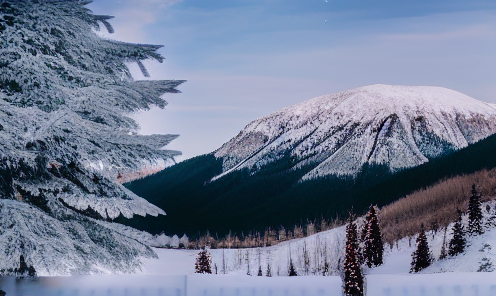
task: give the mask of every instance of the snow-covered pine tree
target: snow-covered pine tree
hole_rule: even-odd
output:
[[[263,276],[263,274],[262,269],[260,264],[259,267],[259,268],[257,276]]]
[[[270,264],[267,264],[267,268],[266,275],[268,277],[272,277],[271,268]]]
[[[416,243],[416,249],[412,255],[412,260],[411,264],[410,273],[415,273],[429,266],[432,261],[432,257],[429,248],[427,238],[425,234],[424,226],[422,225],[421,231],[417,238]]]
[[[452,230],[453,232],[453,236],[450,241],[449,244],[449,249],[448,253],[450,256],[454,256],[464,251],[466,242],[465,239],[465,234],[462,223],[462,215],[460,210],[457,211],[458,215],[458,218],[454,225]]]
[[[0,269],[14,268],[21,252],[19,245],[24,245],[23,255],[30,259],[39,274],[99,273],[102,265],[108,270],[128,273],[138,270],[141,264],[140,257],[156,257],[155,252],[134,239],[132,229],[106,222],[121,215],[130,219],[134,214],[155,216],[164,212],[119,184],[140,171],[162,167],[173,162],[173,156],[179,153],[160,149],[174,139],[176,135],[137,136],[138,124],[127,115],[138,110],[145,110],[154,105],[162,108],[167,104],[160,95],[177,92],[176,87],[184,81],[134,81],[125,63],[152,59],[162,62],[163,58],[157,51],[161,46],[119,42],[99,37],[93,30],[99,28],[99,22],[111,30],[107,20],[112,17],[95,15],[84,6],[91,1],[71,1],[3,0],[0,6],[0,196],[1,211],[0,227],[9,231],[3,233],[0,249],[10,250],[8,255],[1,255]]]
[[[485,223],[485,228],[490,228],[496,226],[496,218],[495,214],[496,210],[496,206],[494,212],[489,204],[487,204],[486,207],[486,211],[488,215],[488,217]]]
[[[470,234],[483,234],[482,221],[481,198],[480,192],[477,192],[475,184],[472,185],[471,195],[469,200],[468,209],[469,216],[468,225],[468,230]]]
[[[211,265],[212,261],[210,253],[207,250],[204,246],[198,255],[195,264],[195,273],[210,274],[212,274]]]
[[[378,266],[383,264],[383,255],[384,249],[383,242],[375,207],[371,205],[368,213],[366,217],[366,229],[367,229],[364,242],[364,247],[363,254],[364,260],[369,268],[373,266]]]
[[[357,231],[356,226],[353,221],[352,215],[351,214],[346,229],[346,246],[344,266],[344,275],[343,280],[344,288],[344,295],[349,296],[360,296],[364,294],[364,280],[360,266],[359,262],[357,260],[357,255],[356,251],[357,247]]]
[[[494,270],[493,263],[492,265],[491,259],[489,259],[487,255],[486,253],[479,263],[480,265],[478,270],[476,271],[479,272],[493,272]],[[482,248],[478,251],[485,253],[491,250],[491,246],[488,244],[484,244]]]
[[[294,265],[292,259],[290,259],[290,263],[288,273],[289,276],[297,276],[297,273],[294,267]]]

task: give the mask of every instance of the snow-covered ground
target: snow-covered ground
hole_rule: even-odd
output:
[[[93,296],[148,295],[152,296],[167,295],[287,295],[341,295],[341,279],[338,274],[342,260],[344,241],[344,229],[341,227],[308,237],[282,243],[272,247],[253,249],[210,250],[213,258],[214,269],[217,264],[217,275],[194,275],[194,265],[198,250],[154,249],[160,259],[145,259],[143,271],[137,275],[90,276],[76,277],[45,277],[35,280],[16,281],[12,278],[0,278],[0,288],[6,291],[8,296],[23,295],[37,296],[66,295]],[[438,296],[459,295],[496,296],[496,272],[476,272],[485,258],[492,263],[496,262],[496,255],[492,248],[496,246],[496,228],[491,227],[483,235],[468,237],[468,247],[464,253],[455,257],[437,261],[419,274],[409,274],[410,262],[415,243],[415,237],[405,238],[391,248],[387,246],[385,254],[385,264],[379,267],[365,270],[367,295],[402,296]],[[436,233],[428,232],[427,236],[434,259],[439,257],[444,232],[440,231]],[[286,277],[290,254],[300,277]],[[326,257],[329,263],[331,276],[321,276],[319,267]],[[266,277],[267,264],[270,264],[273,277]],[[305,248],[308,255],[309,267],[305,270]],[[256,276],[260,263],[264,277]],[[226,274],[222,274],[223,270],[222,257],[224,259]],[[452,237],[448,227],[447,240]],[[249,264],[251,276],[247,275]]]

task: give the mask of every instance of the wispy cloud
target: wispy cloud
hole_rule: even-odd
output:
[[[146,33],[146,27],[153,24],[158,21],[163,14],[163,10],[169,6],[183,1],[181,0],[121,0],[116,2],[104,1],[90,4],[90,8],[96,13],[108,14],[117,17],[111,21],[111,22],[115,29],[115,35],[105,37],[113,38],[124,41],[146,43],[147,38]]]
[[[388,40],[405,41],[446,41],[467,39],[471,39],[484,37],[488,37],[492,38],[495,31],[494,25],[490,24],[478,24],[478,25],[452,30],[441,32],[416,33],[404,34],[394,34],[382,35],[381,37]]]

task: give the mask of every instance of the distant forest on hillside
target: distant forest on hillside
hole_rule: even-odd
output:
[[[215,176],[222,172],[222,160],[214,158],[213,154],[202,155],[182,162],[149,177],[126,184],[127,188],[166,211],[167,216],[151,217],[134,216],[131,220],[121,216],[115,221],[154,233],[164,232],[169,235],[185,233],[189,236],[195,237],[208,231],[212,234],[224,235],[231,231],[239,233],[253,230],[262,232],[267,226],[277,229],[280,225],[291,229],[295,224],[304,225],[309,221],[333,218],[337,216],[344,218],[351,208],[358,214],[364,214],[372,203],[381,207],[391,203],[408,194],[444,179],[481,170],[496,167],[496,134],[467,147],[436,159],[431,159],[428,163],[392,174],[386,166],[364,166],[361,173],[355,178],[331,176],[300,182],[301,177],[314,167],[310,165],[292,171],[292,160],[288,153],[280,160],[272,163],[253,175],[246,170],[235,171],[213,182],[208,182]]]

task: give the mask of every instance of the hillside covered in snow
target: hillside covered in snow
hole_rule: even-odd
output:
[[[99,37],[94,31],[103,27],[113,32],[107,15],[95,15],[84,6],[90,1],[0,1],[0,146],[0,269],[7,270],[18,267],[20,255],[41,274],[68,274],[112,272],[127,273],[140,269],[140,256],[155,257],[154,252],[148,247],[97,222],[120,216],[131,217],[136,214],[157,216],[165,212],[120,185],[120,180],[130,174],[158,166],[175,163],[172,158],[180,152],[161,149],[178,135],[137,136],[138,125],[127,114],[154,106],[163,107],[167,104],[160,95],[179,92],[176,87],[184,81],[134,81],[125,63],[136,61],[147,75],[141,60],[152,59],[162,62],[164,58],[156,51],[162,46],[125,43]]]
[[[210,249],[213,265],[217,267],[217,272],[221,274],[246,274],[257,275],[260,266],[265,277],[269,265],[271,269],[272,276],[288,276],[289,259],[292,260],[297,273],[301,276],[316,275],[323,275],[325,262],[329,263],[329,271],[326,275],[340,276],[342,272],[344,259],[346,238],[345,233],[345,225],[337,228],[312,235],[304,238],[287,241],[271,247],[244,249]],[[454,223],[449,225],[445,234],[443,229],[428,231],[426,234],[433,261],[431,265],[419,273],[424,274],[429,274],[447,272],[491,272],[496,270],[496,203],[492,201],[483,205],[485,232],[480,235],[471,235],[466,232],[467,247],[463,253],[443,259],[439,259],[444,238],[446,234],[445,247],[453,235],[452,229]],[[415,242],[418,234],[397,241],[392,244],[385,244],[384,264],[378,267],[368,268],[364,263],[363,267],[365,275],[384,274],[409,274],[412,254],[415,250]],[[468,215],[464,215],[463,221],[464,229],[468,226]],[[359,218],[357,223],[361,229],[363,222],[363,218]],[[489,204],[489,212],[484,208]],[[487,263],[487,268],[480,268]]]

